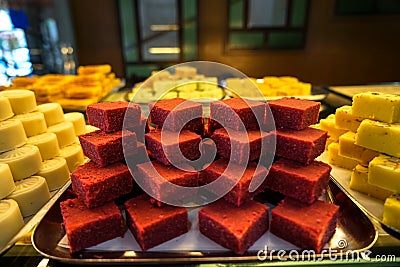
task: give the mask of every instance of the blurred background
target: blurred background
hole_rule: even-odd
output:
[[[127,85],[132,85],[149,77],[152,71],[163,69],[176,63],[198,60],[213,61],[229,65],[252,77],[289,75],[317,85],[344,85],[395,82],[400,80],[398,68],[400,57],[400,1],[392,0],[203,0],[101,0],[94,1],[63,0],[0,0],[0,85],[11,77],[50,73],[75,74],[78,65],[101,64],[110,64],[118,77],[125,77]]]

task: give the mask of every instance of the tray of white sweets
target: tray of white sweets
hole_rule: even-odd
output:
[[[70,173],[79,165],[83,163],[84,157],[81,146],[77,140],[77,135],[87,131],[83,114],[79,113],[64,114],[61,105],[57,103],[49,103],[37,105],[34,92],[27,90],[18,90],[6,90],[0,93],[0,219],[0,255],[4,253],[33,228],[62,193],[68,185],[64,186],[69,179]]]

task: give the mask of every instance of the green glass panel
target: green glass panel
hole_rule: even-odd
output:
[[[182,2],[182,7],[183,15],[182,13],[183,23],[183,45],[182,43],[183,51],[183,56],[185,61],[196,60],[197,58],[197,19],[196,21],[197,13],[197,0],[186,0]]]
[[[377,12],[380,14],[400,14],[400,1],[398,0],[379,0],[381,1],[377,1]]]
[[[229,36],[229,46],[234,49],[253,49],[260,48],[264,46],[264,34],[261,32],[231,32]]]
[[[126,76],[128,79],[132,78],[136,78],[136,80],[140,80],[146,78],[150,76],[152,71],[160,69],[159,68],[159,67],[155,65],[129,65],[131,66],[127,66],[126,72]]]
[[[129,61],[133,62],[138,61],[137,41],[136,34],[135,12],[134,1],[128,0],[120,0],[119,5],[121,25],[121,29],[123,48],[123,52],[125,59],[125,61]]]
[[[182,16],[184,21],[191,20],[195,19],[197,15],[197,0],[185,0],[181,2],[182,4],[182,9],[183,13]]]
[[[336,0],[336,14],[341,15],[359,15],[372,14],[374,13],[375,5],[375,0]]]
[[[230,28],[234,28],[241,29],[244,27],[244,1],[242,0],[230,0],[229,3],[229,24]]]
[[[187,26],[184,30],[183,35],[183,50],[184,60],[188,61],[197,59],[197,30],[196,23],[191,23],[191,24]]]
[[[292,9],[291,26],[296,27],[303,27],[305,24],[307,14],[307,10],[308,0],[293,0],[292,5]]]
[[[303,46],[304,36],[305,35],[301,32],[272,32],[269,34],[268,43],[268,47],[273,48],[299,48]]]

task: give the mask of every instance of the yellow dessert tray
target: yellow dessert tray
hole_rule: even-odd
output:
[[[384,201],[367,195],[363,193],[356,191],[350,188],[350,180],[352,171],[337,166],[331,165],[332,169],[331,174],[332,179],[337,185],[358,207],[366,214],[370,217],[379,225],[389,234],[398,239],[400,239],[400,229],[396,229],[382,222],[383,216],[384,205]],[[318,159],[328,164],[328,153],[324,152]]]

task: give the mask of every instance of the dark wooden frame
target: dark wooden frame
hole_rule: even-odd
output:
[[[265,50],[272,50],[285,49],[283,50],[292,49],[300,49],[304,48],[307,35],[308,23],[309,19],[310,7],[310,1],[312,0],[307,0],[306,13],[305,21],[304,26],[300,27],[294,27],[290,26],[292,13],[293,0],[287,0],[288,4],[286,12],[286,18],[285,25],[280,27],[253,27],[249,28],[247,25],[249,20],[248,16],[249,4],[250,0],[244,0],[244,24],[242,29],[229,28],[231,15],[230,12],[230,2],[231,1],[227,0],[227,24],[225,36],[224,47],[226,52],[235,51],[242,51]],[[267,45],[269,33],[278,31],[283,31],[281,32],[290,31],[298,31],[304,34],[303,42],[301,47],[295,48],[272,48]],[[259,48],[249,49],[251,48],[233,48],[229,43],[229,36],[231,32],[262,32],[264,36],[264,46]]]

